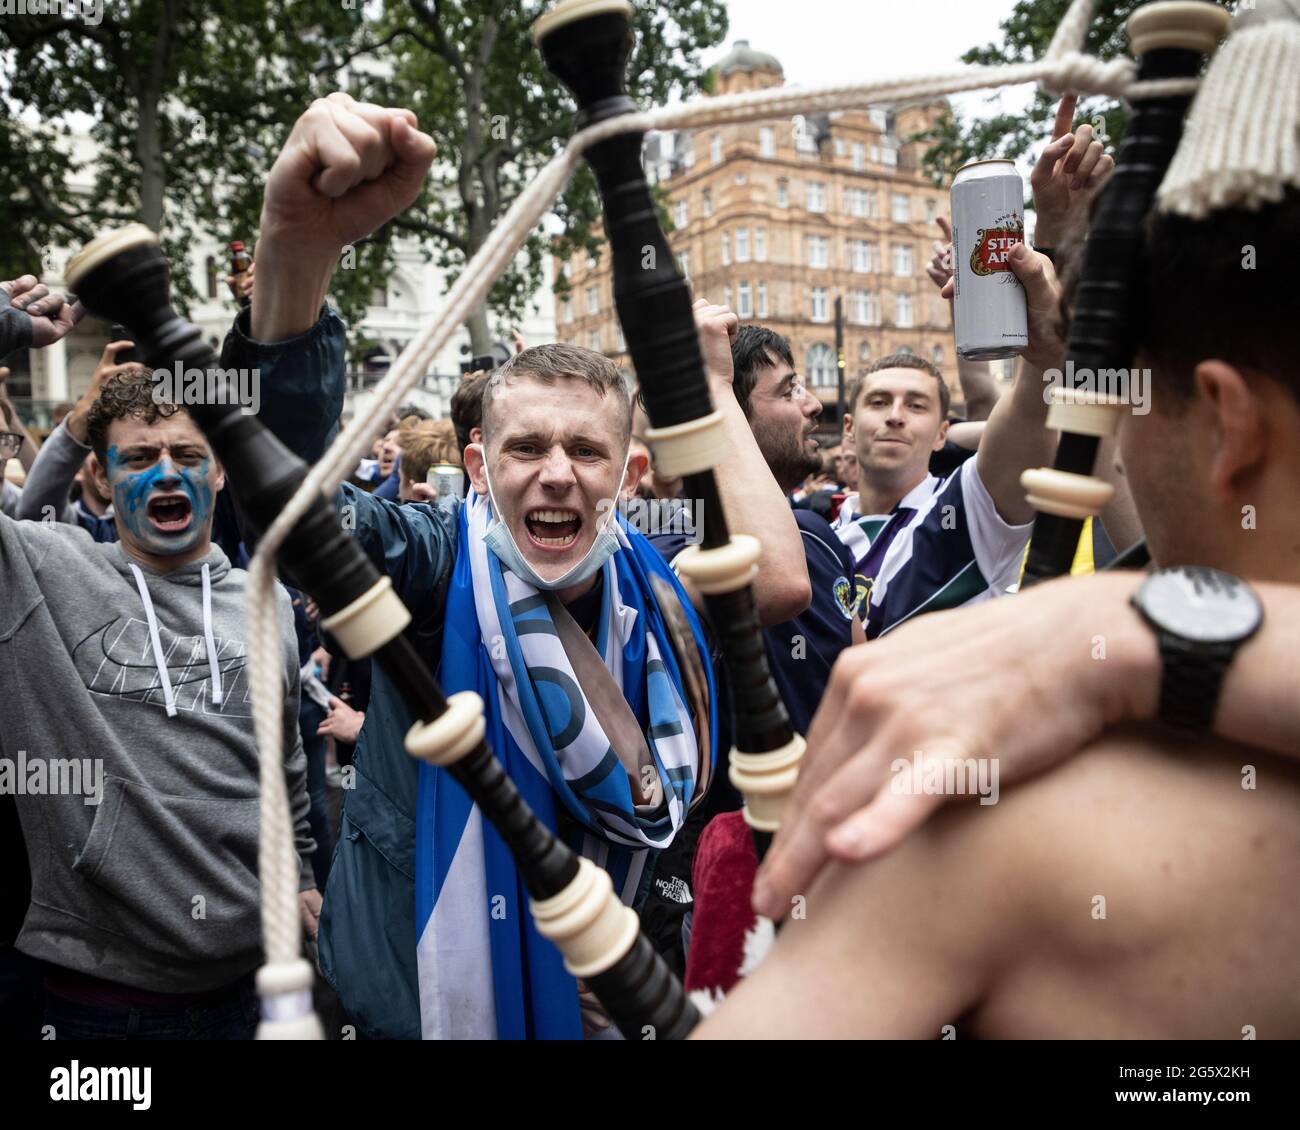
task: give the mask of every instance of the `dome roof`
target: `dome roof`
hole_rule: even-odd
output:
[[[734,41],[732,49],[715,64],[715,69],[719,75],[760,70],[773,70],[783,75],[782,65],[774,56],[752,49],[748,41],[743,39]]]

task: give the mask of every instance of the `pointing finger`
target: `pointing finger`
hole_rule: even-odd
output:
[[[1070,132],[1077,101],[1077,94],[1068,93],[1063,96],[1058,104],[1052,135],[1052,140],[1059,138]]]

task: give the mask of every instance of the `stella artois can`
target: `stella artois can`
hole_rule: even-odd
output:
[[[1027,345],[1027,312],[1023,288],[1008,264],[1011,247],[1023,241],[1023,183],[1011,160],[989,160],[969,163],[958,171],[951,189],[951,211],[953,235],[954,311],[956,347],[960,356],[971,361],[1010,358]]]

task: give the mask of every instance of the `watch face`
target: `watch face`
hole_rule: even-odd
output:
[[[1156,625],[1176,636],[1193,641],[1209,643],[1230,643],[1246,639],[1256,630],[1262,619],[1262,608],[1253,591],[1237,577],[1215,569],[1203,567],[1181,567],[1158,571],[1146,579],[1136,596],[1141,608]]]

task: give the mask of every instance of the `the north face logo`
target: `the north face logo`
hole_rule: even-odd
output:
[[[665,898],[681,904],[691,903],[693,899],[687,884],[682,878],[675,876],[668,879],[656,879],[655,884]]]

